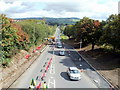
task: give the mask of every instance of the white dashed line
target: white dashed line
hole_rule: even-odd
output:
[[[50,70],[50,74],[55,74],[55,68],[53,64],[51,64]]]
[[[51,88],[55,88],[55,79],[52,77],[51,77],[48,82],[48,87]]]

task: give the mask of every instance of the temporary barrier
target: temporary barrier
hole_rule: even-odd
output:
[[[41,47],[37,47],[36,50],[39,50],[40,48]]]
[[[38,50],[44,45],[41,45],[37,47],[36,50]]]
[[[32,52],[35,53],[37,51],[35,50]]]
[[[28,59],[31,55],[30,56],[29,54],[25,56],[25,59]]]
[[[50,65],[52,60],[52,57],[48,63],[48,65]]]
[[[46,72],[48,70],[49,66],[48,64],[46,67]]]
[[[38,90],[39,90],[40,86],[41,88],[41,84],[40,82],[36,88]]]
[[[46,73],[43,73],[41,79],[43,80],[46,75]]]
[[[49,66],[50,62],[50,60],[48,63]]]
[[[82,69],[79,71],[84,72],[84,70]]]

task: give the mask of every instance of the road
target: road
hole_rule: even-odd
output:
[[[65,56],[59,56],[59,50],[60,49],[56,48],[55,47],[54,54],[53,62],[52,62],[50,70],[48,71],[46,81],[47,81],[50,88],[97,88],[95,84],[87,77],[89,76],[87,76],[83,73],[81,73],[82,77],[83,78],[79,81],[71,81],[68,76],[66,72],[68,68],[69,67],[71,66],[75,66],[74,62],[73,62],[71,57],[66,53],[65,52]]]
[[[28,88],[30,84],[31,79],[34,78],[36,80],[37,84],[42,83],[45,81],[46,81],[49,88],[98,88],[98,85],[92,80],[90,76],[85,73],[87,72],[81,71],[81,73],[82,79],[78,81],[71,81],[68,76],[66,72],[68,67],[72,66],[76,66],[77,67],[81,70],[81,68],[85,70],[92,68],[86,63],[86,62],[81,59],[81,61],[79,61],[80,56],[75,56],[77,52],[70,46],[64,44],[65,52],[65,56],[59,56],[59,54],[58,54],[60,49],[53,45],[48,45],[45,50],[38,58],[29,68],[24,74],[10,86],[10,88]],[[60,38],[60,30],[57,28],[55,35],[59,40]],[[47,66],[50,61],[51,59],[51,63],[49,68],[46,73],[45,71]],[[45,76],[43,80],[40,78],[44,75],[42,74],[45,73]],[[70,51],[71,52],[70,55],[66,52]],[[105,86],[106,87],[107,89],[107,86]],[[106,83],[104,84],[106,85]]]

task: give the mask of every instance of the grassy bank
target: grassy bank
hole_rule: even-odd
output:
[[[63,42],[69,39],[69,37],[63,34],[60,34],[61,38],[61,39]]]

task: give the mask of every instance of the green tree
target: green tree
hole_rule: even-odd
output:
[[[94,49],[94,45],[97,44],[101,34],[100,27],[100,22],[98,20],[94,20],[87,17],[82,17],[84,18],[79,20],[81,21],[79,21],[74,25],[69,25],[65,28],[64,32],[68,37],[72,37],[70,36],[74,37],[77,41],[80,41],[82,39],[83,44],[85,45],[89,43],[93,44],[92,45],[92,51]]]
[[[43,38],[46,38],[54,34],[56,27],[55,26],[51,26],[47,25],[45,21],[43,20],[24,20],[17,23],[18,24],[22,27],[23,31],[27,33],[29,35],[30,39],[30,44],[29,45],[31,46],[36,45],[41,42],[43,42],[41,41],[45,39]]]
[[[109,17],[106,21],[106,23],[103,28],[104,32],[103,30],[103,36],[102,34],[100,41],[101,39],[102,44],[110,45],[114,46],[113,47],[114,52],[116,49],[120,49],[119,46],[120,48],[120,32],[119,28],[120,28],[119,22],[120,18],[119,17],[120,15],[115,15],[117,14],[113,15],[113,14],[109,16]]]
[[[67,25],[64,31],[64,34],[68,36],[69,38],[69,39],[73,37],[74,33],[74,30],[73,25]]]
[[[2,52],[2,58],[1,59],[2,63],[7,63],[5,64],[9,63],[6,61],[9,61],[9,58],[13,55],[13,51],[16,47],[16,45],[20,42],[17,40],[19,37],[16,32],[18,31],[12,26],[11,22],[10,24],[10,19],[9,19],[4,15],[3,14],[1,15],[0,16],[2,19],[2,29],[1,27],[2,36],[1,45],[2,49],[1,54]]]
[[[1,14],[0,17],[2,20],[2,28],[0,30],[1,30],[2,40],[1,39],[0,44],[2,48],[2,50],[0,52],[2,54],[1,57],[2,55],[1,61],[2,63],[7,65],[10,61],[10,58],[13,56],[19,51],[21,45],[21,47],[27,46],[23,43],[25,42],[25,44],[28,40],[29,41],[26,33],[22,31],[20,27],[18,25],[14,24],[13,20],[9,18],[6,17],[6,15]]]

